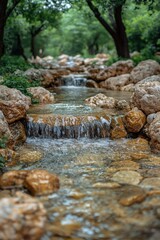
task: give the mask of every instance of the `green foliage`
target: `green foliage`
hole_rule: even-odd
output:
[[[6,148],[7,139],[9,139],[5,136],[4,136],[0,138],[0,148]]]
[[[12,74],[13,73],[18,69],[23,71],[27,70],[27,69],[32,67],[32,65],[27,62],[21,57],[11,56],[6,55],[4,56],[0,59],[0,75]]]
[[[0,169],[3,169],[5,166],[5,161],[4,157],[0,155]]]

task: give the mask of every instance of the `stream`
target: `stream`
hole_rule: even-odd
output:
[[[45,129],[45,135],[36,130],[37,135],[32,136],[30,128],[29,136],[23,147],[19,150],[21,155],[28,151],[30,153],[38,151],[42,153],[43,157],[38,161],[32,161],[32,156],[29,162],[21,162],[20,166],[12,167],[18,169],[31,169],[38,168],[45,169],[58,175],[60,179],[61,186],[59,191],[48,196],[39,197],[46,207],[48,215],[48,223],[46,229],[46,233],[41,240],[97,240],[101,239],[106,240],[156,240],[160,239],[160,156],[151,153],[148,143],[143,137],[114,140],[95,134],[88,138],[85,134],[79,135],[81,137],[66,137],[66,134],[55,135],[47,134]],[[106,114],[117,115],[118,113],[113,110],[107,110],[96,108],[92,108],[84,104],[83,100],[100,92],[118,99],[122,99],[129,100],[130,93],[108,91],[100,89],[94,89],[83,87],[62,87],[53,90],[55,95],[56,103],[43,106],[33,106],[27,114],[63,116],[61,115],[67,115],[76,117],[82,115],[87,116],[91,114],[95,115]],[[70,132],[67,136],[72,136]]]

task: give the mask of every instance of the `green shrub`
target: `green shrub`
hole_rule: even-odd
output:
[[[6,55],[4,56],[0,59],[0,75],[4,75],[6,74],[13,73],[18,69],[22,71],[24,71],[28,69],[29,68],[33,67],[32,65],[27,62],[21,57],[9,56]]]
[[[5,161],[4,157],[0,155],[0,169],[4,168],[5,166]]]

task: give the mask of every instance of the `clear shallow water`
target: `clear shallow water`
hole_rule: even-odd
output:
[[[43,152],[43,158],[39,161],[35,163],[23,164],[18,167],[21,169],[30,169],[37,168],[46,169],[58,175],[60,179],[61,186],[58,192],[46,197],[39,197],[46,207],[48,214],[48,223],[46,228],[47,232],[41,240],[58,240],[67,239],[78,240],[83,239],[87,240],[110,239],[144,240],[149,239],[158,239],[160,223],[159,219],[158,210],[160,207],[160,194],[155,194],[146,196],[142,201],[136,202],[127,207],[120,203],[122,199],[136,198],[137,194],[141,195],[154,189],[145,189],[140,184],[129,184],[116,181],[112,178],[117,171],[133,171],[139,173],[143,179],[153,176],[157,178],[157,173],[152,171],[160,168],[160,157],[156,162],[155,166],[153,162],[155,155],[151,153],[147,144],[136,140],[127,139],[123,139],[116,141],[112,141],[108,139],[99,140],[83,139],[78,140],[74,139],[58,140],[29,138],[24,147],[29,149],[29,151],[36,150]],[[135,160],[139,153],[139,159]]]
[[[108,139],[55,139],[48,139],[28,138],[26,143],[23,148],[30,152],[35,151],[39,151],[43,153],[42,159],[34,163],[31,160],[29,163],[23,162],[15,168],[22,169],[29,169],[38,168],[45,169],[58,175],[60,179],[61,186],[58,192],[46,197],[39,197],[47,209],[48,219],[48,223],[46,227],[46,235],[40,240],[100,240],[98,239],[107,240],[160,240],[160,183],[160,157],[152,154],[148,145],[147,141],[135,139],[121,139],[116,141],[112,141]],[[118,99],[129,99],[130,93],[106,91],[99,89],[75,88],[58,88],[53,90],[55,94],[56,104],[37,109],[42,114],[56,112],[56,114],[72,114],[70,113],[78,114],[82,113],[87,114],[91,111],[89,107],[83,105],[85,99],[100,92]],[[151,186],[142,185],[143,181],[151,178]],[[115,174],[123,172],[124,176],[119,179],[115,178]],[[37,108],[32,108],[32,114]]]

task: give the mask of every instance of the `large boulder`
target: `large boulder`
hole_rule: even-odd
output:
[[[26,117],[26,105],[22,102],[18,101],[18,102],[15,100],[8,101],[0,100],[0,109],[3,113],[8,123],[12,123],[16,121]]]
[[[89,75],[90,73],[89,77],[94,80],[98,82],[103,81],[111,77],[119,76],[120,75],[127,74],[131,72],[134,66],[132,60],[129,60],[125,61],[119,61],[115,63],[108,67],[104,67],[103,69],[99,68],[94,68],[88,69]]]
[[[25,239],[34,240],[38,240],[41,238],[45,231],[45,226],[47,219],[46,215],[46,211],[44,208],[43,204],[41,203],[36,199],[31,197],[26,194],[18,192],[17,192],[14,197],[2,198],[0,201],[0,239],[3,240],[12,239],[16,240]]]
[[[25,126],[19,121],[17,121],[9,125],[9,128],[11,132],[14,139],[15,146],[17,146],[21,145],[25,142],[27,137],[26,135],[26,131]]]
[[[115,139],[124,138],[127,136],[127,132],[126,132],[122,118],[123,117],[117,116],[115,117],[113,117],[111,121],[111,134],[110,132],[111,139]]]
[[[160,75],[155,75],[148,77],[140,81],[136,84],[135,83],[135,88],[140,87],[144,88],[149,87],[159,86],[160,84]]]
[[[140,131],[142,129],[146,122],[146,117],[144,113],[140,110],[136,108],[133,109],[125,114],[124,116],[124,120],[125,126],[128,132],[131,132],[136,133]]]
[[[157,112],[159,113],[149,115],[147,119],[148,119],[148,125],[149,123],[148,132],[149,136],[151,140],[150,142],[151,148],[155,151],[156,151],[160,152],[160,112]]]
[[[107,108],[111,108],[111,109],[116,107],[117,100],[116,99],[112,97],[108,97],[105,95],[101,93],[98,94],[92,97],[88,98],[85,100],[86,104],[90,105],[91,106],[97,106]]]
[[[101,86],[107,89],[114,90],[121,90],[121,88],[129,84],[130,80],[130,74],[122,74],[122,75],[114,77],[108,78],[109,79],[105,80],[104,84],[103,82],[99,84],[101,85],[99,86],[103,85]]]
[[[131,75],[131,82],[135,84],[140,81],[146,78],[147,77],[154,75],[160,74],[160,67],[159,63],[153,60],[146,60],[141,62],[132,70]]]
[[[13,148],[14,142],[13,136],[9,128],[9,126],[4,116],[2,111],[0,111],[0,139],[4,139],[2,140],[6,142],[4,142],[8,147]]]
[[[27,89],[29,93],[30,92],[33,96],[33,97],[39,101],[39,103],[46,104],[50,103],[54,103],[54,95],[50,92],[44,88],[42,87],[31,87]]]
[[[0,177],[0,188],[3,189],[11,188],[16,187],[16,188],[18,187],[22,187],[24,186],[24,182],[28,174],[28,171],[26,170],[11,170],[13,171],[6,172],[2,175]]]
[[[18,103],[23,103],[25,107],[25,109],[28,109],[31,104],[31,98],[27,96],[26,96],[18,90],[13,88],[8,88],[7,86],[1,85],[0,86],[0,99],[3,100],[8,101],[13,100],[17,102]]]
[[[131,105],[137,107],[141,110],[147,115],[152,114],[150,113],[155,113],[159,111],[160,111],[160,86],[156,86],[154,87],[148,87],[144,89],[142,88],[137,88],[132,96],[131,101]]]
[[[26,114],[26,110],[30,107],[28,106],[31,105],[31,101],[30,97],[28,97],[22,94],[19,90],[15,89],[12,89],[2,85],[0,85],[0,109],[3,113],[8,123],[12,123],[20,119],[25,118]]]

